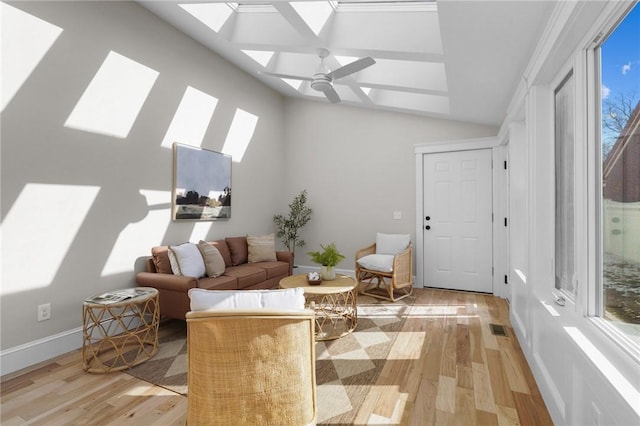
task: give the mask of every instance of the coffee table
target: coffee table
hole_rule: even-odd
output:
[[[159,319],[158,290],[150,287],[138,287],[129,289],[117,290],[88,298],[83,303],[83,339],[82,354],[84,370],[91,373],[105,373],[127,369],[139,364],[153,357],[158,352],[158,333]]]
[[[300,287],[304,289],[306,303],[308,307],[314,310],[316,315],[316,340],[321,341],[337,339],[350,333],[357,327],[357,298],[356,283],[354,279],[345,275],[337,275],[335,280],[323,280],[319,285],[312,285],[308,284],[305,273],[291,276],[282,279],[279,284],[280,288],[284,289]]]

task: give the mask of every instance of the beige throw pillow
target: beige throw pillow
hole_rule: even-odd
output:
[[[225,271],[225,262],[219,250],[214,246],[202,240],[198,244],[198,248],[202,255],[204,262],[207,276],[211,278],[215,278],[221,276]]]
[[[248,263],[268,261],[276,261],[277,259],[275,249],[275,241],[274,234],[267,234],[269,235],[257,236],[247,236],[248,252]]]

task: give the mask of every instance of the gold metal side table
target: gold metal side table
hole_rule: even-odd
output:
[[[138,287],[130,289],[112,291],[86,299],[83,303],[83,339],[82,354],[84,370],[91,373],[104,373],[127,369],[139,364],[153,357],[158,352],[158,331],[159,319],[158,290],[148,287]]]
[[[357,298],[356,283],[354,279],[345,275],[337,275],[335,280],[323,280],[319,285],[310,285],[305,274],[284,277],[279,283],[279,287],[284,289],[300,287],[304,289],[306,302],[309,308],[314,309],[316,316],[316,341],[335,340],[350,333],[357,327]]]

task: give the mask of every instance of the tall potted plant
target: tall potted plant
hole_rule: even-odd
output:
[[[277,237],[281,239],[284,245],[290,252],[294,252],[294,260],[295,258],[295,247],[304,247],[305,241],[299,236],[299,230],[305,226],[311,218],[312,210],[306,205],[307,199],[307,190],[303,190],[297,195],[289,205],[289,213],[288,217],[279,214],[274,216],[274,221],[277,228]]]
[[[307,253],[313,262],[321,265],[321,275],[323,280],[331,280],[335,279],[335,266],[345,259],[345,256],[340,253],[336,247],[334,242],[326,246],[321,245],[322,251],[312,251]]]

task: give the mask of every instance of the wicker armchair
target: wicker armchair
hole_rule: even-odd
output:
[[[413,278],[412,273],[413,263],[412,244],[409,242],[407,247],[393,255],[387,255],[389,263],[388,267],[379,267],[375,265],[368,265],[362,260],[367,256],[376,255],[376,243],[357,251],[355,257],[355,273],[360,293],[374,297],[379,299],[388,300],[392,302],[402,299],[411,295],[413,290]]]
[[[312,311],[258,309],[253,310],[199,311],[188,312],[186,317],[188,334],[188,400],[187,425],[315,425],[317,414],[315,365],[314,316]]]

